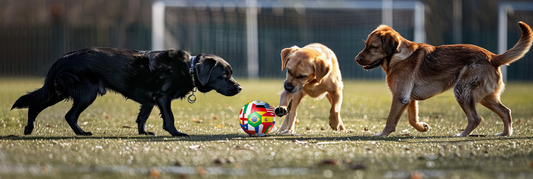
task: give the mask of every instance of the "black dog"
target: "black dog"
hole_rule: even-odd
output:
[[[213,90],[226,96],[232,96],[238,94],[242,88],[232,77],[232,68],[228,63],[218,56],[205,54],[200,54],[192,58],[188,52],[180,50],[148,51],[140,51],[110,48],[89,48],[66,54],[52,65],[45,79],[44,86],[19,98],[14,104],[12,108],[28,108],[28,123],[23,134],[27,135],[32,133],[35,119],[40,112],[46,108],[64,100],[73,100],[73,106],[66,115],[65,119],[77,135],[92,135],[92,132],[86,132],[79,127],[77,123],[79,115],[95,100],[98,95],[104,95],[108,89],[115,91],[141,104],[140,111],[137,120],[139,134],[154,135],[153,132],[145,132],[145,123],[155,104],[160,109],[163,120],[163,128],[173,136],[189,136],[184,133],[178,132],[174,125],[174,119],[171,109],[171,100],[178,98],[182,99],[196,87],[199,91],[204,93]]]

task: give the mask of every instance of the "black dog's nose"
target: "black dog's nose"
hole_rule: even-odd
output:
[[[284,89],[287,91],[292,92],[294,90],[294,86],[292,85],[284,84]]]
[[[240,86],[239,87],[238,85],[237,90],[239,93],[242,89],[242,87]]]

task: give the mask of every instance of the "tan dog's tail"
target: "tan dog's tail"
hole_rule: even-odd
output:
[[[525,23],[521,21],[520,20],[519,25],[522,30],[522,35],[518,42],[514,45],[515,46],[504,53],[500,55],[497,55],[493,60],[493,65],[497,67],[501,66],[502,65],[508,65],[513,62],[518,60],[524,56],[529,50],[532,45],[533,41],[533,32],[530,26]]]

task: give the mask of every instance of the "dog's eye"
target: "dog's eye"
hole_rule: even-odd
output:
[[[302,78],[306,78],[308,76],[306,75],[301,75],[297,76],[297,78],[302,79]]]
[[[226,73],[222,74],[222,77],[226,77],[230,76]]]

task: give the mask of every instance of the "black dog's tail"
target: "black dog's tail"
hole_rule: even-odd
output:
[[[32,106],[38,106],[47,102],[52,99],[53,96],[56,95],[49,87],[50,85],[45,82],[45,85],[41,88],[20,97],[13,105],[11,109],[20,108],[28,108]]]
[[[62,92],[65,91],[65,86],[79,81],[79,78],[71,73],[65,71],[61,67],[60,61],[66,58],[64,57],[53,64],[46,77],[43,87],[20,97],[13,105],[11,109],[20,108],[26,108],[40,106],[46,103],[55,98],[56,100],[59,96],[62,99],[64,99]]]

